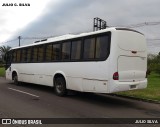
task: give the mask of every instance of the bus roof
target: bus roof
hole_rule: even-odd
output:
[[[41,40],[31,44],[18,47],[11,48],[11,50],[15,49],[28,47],[38,45],[45,44],[47,43],[60,41],[72,39],[82,37],[96,34],[101,33],[112,31],[119,30],[127,30],[135,32],[140,33],[140,32],[130,29],[126,28],[110,27],[107,28],[102,30],[101,30],[90,32],[77,34],[73,35],[75,34],[68,34],[60,36],[50,38]]]

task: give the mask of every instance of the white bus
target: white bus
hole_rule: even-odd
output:
[[[40,42],[32,44],[25,46],[13,48],[7,53],[6,58],[6,79],[13,80],[16,85],[19,82],[24,82],[43,85],[54,87],[55,91],[57,95],[62,96],[66,95],[67,90],[71,90],[84,92],[105,93],[111,93],[121,91],[126,91],[131,90],[142,89],[147,87],[147,80],[146,76],[147,66],[147,51],[145,38],[143,34],[137,31],[131,29],[121,28],[106,28],[108,29],[101,30],[94,32],[84,33],[77,35],[66,35],[47,39]]]

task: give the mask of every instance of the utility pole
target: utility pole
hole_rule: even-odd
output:
[[[19,48],[20,46],[20,42],[21,36],[18,36],[19,42]]]

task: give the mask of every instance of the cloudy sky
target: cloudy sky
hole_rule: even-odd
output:
[[[129,26],[133,24],[137,24],[147,22],[160,22],[160,0],[0,0],[0,45],[5,44],[15,46],[19,45],[18,44],[17,36],[21,36],[22,38],[31,37],[35,38],[61,35],[71,33],[76,34],[78,33],[92,31],[93,29],[93,17],[99,17],[107,21],[108,26]],[[160,24],[155,26],[151,25],[142,27],[134,28],[145,34],[146,38],[151,40],[147,40],[148,51],[152,53],[156,53],[160,52],[160,40],[154,40],[156,39],[160,39]],[[34,42],[30,39],[25,40],[21,39],[21,45],[29,44]],[[14,6],[21,3],[25,3],[31,6]],[[13,6],[2,6],[8,4],[13,4]],[[9,41],[14,40],[16,41]]]

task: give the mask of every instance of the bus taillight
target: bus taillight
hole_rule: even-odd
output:
[[[115,72],[113,75],[113,80],[119,80],[119,76],[118,72]]]

